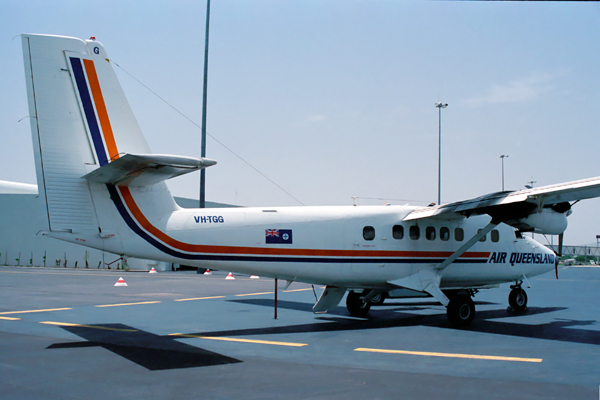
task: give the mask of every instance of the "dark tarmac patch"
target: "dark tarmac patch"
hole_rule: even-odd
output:
[[[176,341],[173,337],[156,335],[121,324],[99,324],[97,325],[73,326],[61,326],[61,328],[85,339],[87,342],[59,343],[51,345],[47,349],[78,349],[99,346],[131,361],[149,370],[161,370],[202,367],[238,363],[243,361]]]

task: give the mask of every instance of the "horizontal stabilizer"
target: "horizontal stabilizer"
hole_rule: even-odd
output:
[[[168,179],[211,166],[216,164],[216,161],[209,159],[167,155],[161,155],[149,154],[145,155],[135,154],[125,154],[117,159],[85,175],[84,178],[94,182],[119,186],[149,186]]]

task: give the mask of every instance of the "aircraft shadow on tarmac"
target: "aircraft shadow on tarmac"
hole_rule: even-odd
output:
[[[162,370],[211,366],[238,363],[242,361],[209,351],[177,341],[177,337],[157,335],[121,324],[99,324],[97,325],[75,326],[60,326],[64,329],[83,338],[87,342],[58,343],[50,345],[48,349],[82,348],[100,346],[149,370]]]
[[[382,307],[372,308],[368,319],[358,319],[349,315],[345,308],[339,307],[328,314],[336,317],[319,316],[315,318],[324,322],[278,327],[270,327],[254,329],[246,329],[212,332],[193,333],[193,335],[214,336],[237,336],[313,332],[342,331],[389,328],[408,326],[427,326],[448,329],[452,329],[444,313],[429,315],[414,314],[409,311],[430,310],[432,306],[440,307],[439,303],[429,302],[416,302],[414,303],[393,304]],[[546,314],[567,309],[563,307],[532,307],[522,314],[507,311],[506,309],[478,311],[474,322],[466,329],[475,332],[578,343],[600,345],[600,332],[596,331],[574,328],[578,326],[588,326],[596,324],[596,320],[576,320],[556,319],[550,322],[539,324],[520,323],[496,320],[502,318]],[[310,304],[288,301],[278,301],[279,308],[313,312]],[[263,306],[274,307],[274,301],[266,299],[246,299],[244,300],[231,300],[235,302]],[[494,304],[492,303],[476,302],[476,304]]]
[[[352,318],[344,308],[339,307],[327,316],[316,316],[317,322],[313,323],[273,327],[190,333],[179,336],[158,335],[121,324],[108,324],[65,326],[60,327],[86,340],[82,342],[57,343],[50,345],[47,349],[73,349],[100,346],[149,370],[163,370],[202,367],[239,363],[243,361],[177,341],[183,336],[190,335],[213,337],[222,337],[324,332],[332,332],[379,329],[399,327],[424,326],[451,329],[444,313],[429,315],[414,314],[410,312],[430,309],[435,306],[439,308],[439,304],[430,302],[389,305],[372,310],[370,319]],[[512,317],[519,315],[503,310],[485,310],[477,313],[477,319],[466,329],[476,332],[587,344],[600,345],[600,332],[573,328],[577,326],[588,326],[598,323],[593,320],[574,320],[556,319],[551,322],[539,324],[526,324],[496,321],[501,318]],[[287,301],[278,301],[279,308],[312,312],[312,304]],[[528,309],[525,315],[546,314],[567,309],[558,307],[536,308]],[[262,299],[233,300],[245,304],[273,307],[273,301]]]

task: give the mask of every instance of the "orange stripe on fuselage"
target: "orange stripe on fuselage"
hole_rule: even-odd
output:
[[[114,160],[119,158],[118,150],[106,108],[99,82],[93,61],[88,59],[83,59],[90,87],[96,108],[96,109],[110,160]]]
[[[367,250],[343,250],[321,249],[294,249],[229,246],[202,245],[185,243],[177,240],[164,233],[149,222],[137,205],[128,187],[117,187],[124,201],[133,217],[142,228],[159,240],[171,247],[178,250],[190,253],[227,254],[266,255],[342,257],[400,257],[423,258],[447,258],[454,252],[420,251]],[[490,252],[469,252],[460,257],[463,258],[487,258]]]

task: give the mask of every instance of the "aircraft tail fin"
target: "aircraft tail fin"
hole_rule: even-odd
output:
[[[115,188],[128,185],[127,191],[135,198],[136,205],[150,216],[164,215],[178,209],[164,181],[169,178],[214,164],[211,160],[184,157],[152,155],[110,62],[104,46],[93,38],[88,40],[59,36],[24,34],[22,38],[28,99],[39,192],[46,204],[48,216],[48,228],[49,232],[84,233],[95,232],[96,236],[107,237],[107,231],[119,231],[114,221],[120,220],[117,202],[114,198]]]

